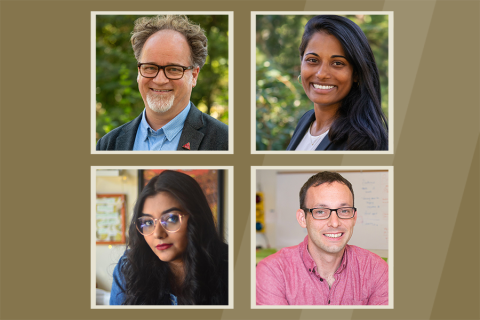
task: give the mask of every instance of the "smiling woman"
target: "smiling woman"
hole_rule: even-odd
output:
[[[129,236],[126,251],[115,268],[110,303],[112,305],[228,305],[228,248],[217,232],[211,209],[200,186],[191,176],[175,171],[165,171],[151,179],[139,195],[129,229]]]
[[[374,56],[364,32],[352,21],[344,17],[332,15],[321,15],[313,18],[307,23],[299,49],[301,61],[301,74],[299,78],[306,94],[314,105],[314,109],[309,111],[302,116],[294,132],[287,150],[307,151],[316,150],[388,150],[388,127],[386,118],[382,111],[379,75]]]
[[[390,18],[388,14],[371,15],[359,14],[346,16],[328,15],[311,16],[295,15],[258,15],[256,19],[256,117],[257,123],[256,150],[286,150],[309,151],[338,150],[388,150],[388,88],[389,24]],[[299,43],[299,51],[294,50],[294,43]]]

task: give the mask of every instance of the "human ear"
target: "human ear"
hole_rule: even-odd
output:
[[[192,70],[192,88],[196,86],[196,84],[199,72],[200,72],[200,68],[198,66]]]
[[[306,228],[306,215],[303,209],[298,209],[296,213],[296,217],[298,222],[302,228]]]

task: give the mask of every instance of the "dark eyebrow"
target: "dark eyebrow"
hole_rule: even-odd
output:
[[[162,212],[161,215],[163,215],[169,213],[173,211],[177,211],[182,212],[182,210],[181,209],[176,207],[171,207],[173,208],[170,208]],[[148,216],[153,218],[154,217],[150,214],[141,212],[140,216]]]
[[[344,56],[340,55],[332,55],[331,58],[342,58],[346,60],[348,59]],[[305,55],[310,55],[308,54],[313,55],[319,57],[319,55],[313,52],[307,52],[309,53],[305,53]]]

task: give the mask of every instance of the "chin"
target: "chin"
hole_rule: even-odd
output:
[[[160,97],[149,95],[147,95],[147,104],[150,110],[151,110],[156,113],[164,113],[168,111],[172,108],[174,100],[174,96],[173,95],[168,97]]]

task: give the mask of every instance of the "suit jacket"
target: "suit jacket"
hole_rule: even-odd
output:
[[[197,109],[192,102],[190,110],[185,121],[183,129],[177,149],[177,151],[186,150],[183,146],[190,142],[190,150],[228,150],[228,126],[223,123],[204,113]],[[97,144],[96,150],[133,150],[136,134],[142,118],[141,114],[137,118],[113,130],[100,139]]]
[[[309,128],[311,123],[315,120],[315,115],[314,110],[309,110],[302,116],[294,131],[292,138],[286,150],[291,150],[295,151],[296,148],[303,138]],[[317,147],[315,151],[324,150],[345,150],[345,143],[339,143],[341,144],[331,142],[327,134]]]

